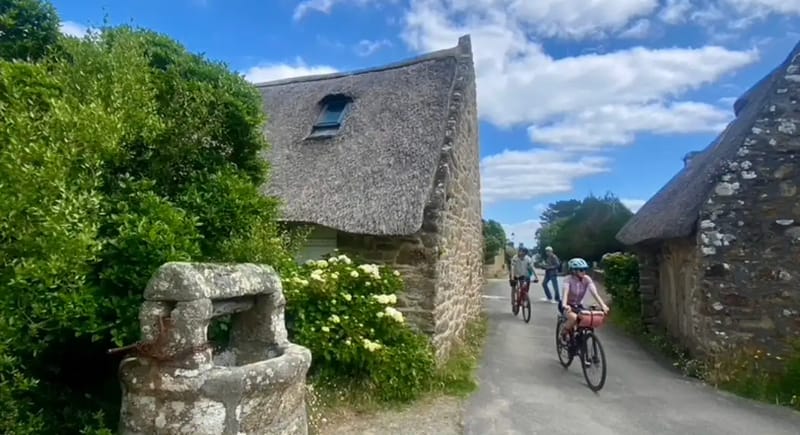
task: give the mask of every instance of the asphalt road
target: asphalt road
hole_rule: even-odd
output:
[[[644,434],[719,435],[800,435],[800,414],[787,409],[753,402],[724,393],[682,376],[644,351],[634,342],[611,328],[601,328],[598,335],[604,346],[608,363],[608,376],[605,388],[596,395],[588,389],[577,360],[567,371],[560,366],[555,350],[554,337],[556,305],[537,302],[543,294],[539,284],[532,284],[533,315],[529,325],[511,314],[508,281],[492,280],[487,286],[484,299],[489,317],[489,333],[482,364],[479,370],[480,388],[470,399],[465,410],[464,423],[466,434],[545,434],[640,435]]]

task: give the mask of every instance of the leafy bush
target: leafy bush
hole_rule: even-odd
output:
[[[483,219],[483,226],[484,250],[484,261],[486,264],[490,264],[494,262],[495,258],[504,246],[506,242],[506,234],[501,224],[493,220],[488,220]]]
[[[433,373],[435,365],[432,348],[427,338],[415,332],[405,324],[404,316],[394,306],[403,284],[396,271],[370,264],[356,264],[344,254],[323,260],[309,262],[294,272],[282,277],[286,296],[288,325],[293,341],[309,348],[313,356],[313,370],[318,377],[354,380],[366,380],[379,397],[385,400],[406,400],[416,397],[426,386]]]
[[[59,19],[52,5],[40,0],[3,0],[0,4],[0,59],[11,60],[37,60],[43,57],[56,42],[59,36]]]
[[[641,296],[639,290],[639,280],[638,261],[636,257],[630,254],[616,254],[607,256],[603,259],[604,283],[607,291],[612,297],[614,309],[624,315],[639,317],[641,316]]]
[[[58,49],[34,63],[0,62],[0,410],[0,433],[101,433],[116,425],[120,398],[116,375],[119,360],[106,355],[106,349],[139,340],[137,315],[143,287],[156,268],[166,261],[251,261],[271,264],[281,269],[290,265],[289,240],[275,222],[277,203],[259,194],[258,187],[266,178],[266,168],[258,154],[266,145],[262,131],[261,95],[242,78],[220,65],[191,54],[174,41],[153,33],[124,27],[106,30],[88,39],[58,38]]]

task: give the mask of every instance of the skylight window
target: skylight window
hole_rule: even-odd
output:
[[[312,129],[311,137],[326,136],[335,135],[342,125],[348,108],[352,100],[345,96],[339,94],[334,96],[329,96],[322,100],[321,104],[321,111],[317,120]]]

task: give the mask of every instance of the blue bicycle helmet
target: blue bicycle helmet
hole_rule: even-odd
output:
[[[568,261],[568,267],[570,271],[587,270],[588,270],[589,267],[587,263],[584,259],[580,258],[573,258]]]

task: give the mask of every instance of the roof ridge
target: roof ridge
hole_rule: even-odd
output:
[[[469,47],[471,43],[469,35],[463,35],[459,40],[456,46],[426,53],[399,61],[393,62],[379,66],[359,69],[344,72],[340,72],[302,76],[255,83],[254,86],[258,88],[262,88],[293,83],[298,83],[325,80],[358,75],[401,68],[424,62],[448,58],[457,57],[464,51],[465,47]]]

